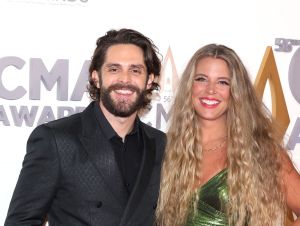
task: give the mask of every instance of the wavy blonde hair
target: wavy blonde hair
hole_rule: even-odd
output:
[[[156,212],[157,225],[166,226],[180,226],[186,223],[188,216],[195,213],[198,202],[198,195],[199,190],[195,189],[195,184],[200,181],[202,156],[200,124],[192,104],[191,92],[196,66],[200,59],[211,57],[221,59],[227,62],[231,75],[230,96],[231,94],[227,116],[227,133],[228,141],[227,160],[228,176],[227,181],[229,194],[228,213],[228,221],[230,225],[242,226],[247,222],[247,226],[256,226],[260,225],[271,226],[278,222],[278,217],[285,209],[285,203],[283,191],[283,181],[281,175],[281,163],[280,152],[283,148],[269,113],[262,103],[256,96],[253,86],[246,69],[239,57],[232,49],[222,45],[210,44],[200,49],[193,55],[183,73],[171,111],[170,126],[167,133],[168,140],[162,170],[159,200]]]

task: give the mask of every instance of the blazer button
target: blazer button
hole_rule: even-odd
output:
[[[96,208],[101,208],[102,206],[102,202],[100,201],[96,204]]]

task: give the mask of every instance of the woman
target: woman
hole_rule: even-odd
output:
[[[163,226],[177,226],[186,225],[193,226],[224,225],[270,226],[283,224],[286,207],[291,208],[299,217],[300,213],[300,177],[283,148],[280,137],[275,129],[270,116],[262,103],[256,96],[251,81],[243,64],[235,52],[226,46],[211,44],[198,50],[190,60],[182,76],[180,86],[174,101],[168,134],[168,142],[162,172],[160,194],[156,213],[157,217],[157,224]],[[300,225],[300,218],[294,222],[293,226]]]

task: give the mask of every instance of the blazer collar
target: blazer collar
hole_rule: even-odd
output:
[[[90,103],[82,113],[81,123],[82,125],[82,136],[85,137],[90,138],[95,136],[95,132],[99,130],[99,124],[98,124],[96,115],[94,111],[98,104],[96,101],[94,101]]]
[[[121,222],[126,223],[132,216],[143,196],[151,178],[151,175],[154,167],[156,155],[156,151],[154,138],[149,136],[143,123],[138,119],[142,133],[141,131],[144,147],[141,165],[135,185],[127,203],[126,204],[127,197],[123,197],[126,192],[120,171],[116,162],[114,154],[107,138],[103,136],[103,132],[99,125],[95,111],[95,107],[99,107],[97,102],[92,102],[82,113],[82,137],[80,138],[93,163],[102,177],[104,182],[110,192],[109,194],[120,203],[120,207],[122,208],[126,206]]]
[[[141,122],[142,128],[142,137],[144,144],[143,156],[141,165],[135,185],[132,192],[125,209],[120,225],[126,225],[126,224],[134,214],[135,210],[137,210],[139,204],[142,199],[143,195],[145,195],[145,191],[146,191],[151,178],[152,172],[155,164],[156,154],[155,142],[153,138],[149,137],[145,130],[145,128]]]
[[[113,150],[109,141],[103,132],[99,125],[95,111],[98,103],[93,101],[82,113],[82,135],[80,138],[81,141],[92,162],[96,168],[101,177],[103,182],[103,186],[107,186],[108,195],[109,195],[120,203],[119,208],[125,208],[128,197],[124,196],[126,190],[125,189],[120,171],[116,162]]]

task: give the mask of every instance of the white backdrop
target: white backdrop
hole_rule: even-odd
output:
[[[3,224],[11,197],[22,163],[29,134],[38,123],[58,116],[57,112],[63,108],[72,111],[77,107],[84,107],[90,102],[86,95],[75,101],[71,94],[80,94],[80,88],[76,86],[78,78],[83,78],[86,72],[85,64],[90,58],[95,47],[96,39],[110,29],[123,27],[136,29],[152,39],[159,48],[164,60],[164,84],[160,99],[154,102],[152,111],[143,120],[162,130],[165,130],[168,117],[168,104],[173,93],[172,84],[181,73],[192,54],[200,47],[209,43],[221,43],[233,48],[241,57],[251,74],[254,81],[261,63],[266,47],[271,46],[276,50],[275,38],[300,39],[299,16],[300,2],[297,0],[249,0],[245,1],[233,0],[189,0],[185,1],[163,0],[111,0],[107,1],[89,0],[0,0],[0,120],[0,137],[1,141],[0,164],[1,185],[0,190],[0,224]],[[300,59],[299,41],[294,41],[291,50],[274,51],[276,61],[291,121],[286,134],[286,142],[289,142],[291,156],[296,165],[300,168],[300,94],[295,87],[300,84]],[[67,81],[62,88],[56,85],[46,88],[43,82],[36,80],[35,71],[59,75],[58,69],[62,70],[61,79]],[[271,102],[268,93],[263,97],[267,105]],[[67,98],[59,97],[56,92],[67,94]],[[17,88],[23,92],[15,92]]]

